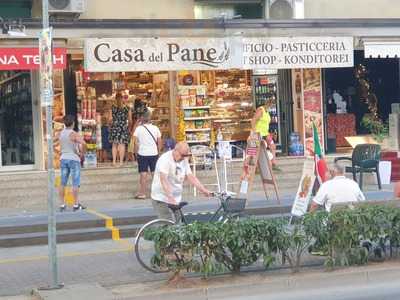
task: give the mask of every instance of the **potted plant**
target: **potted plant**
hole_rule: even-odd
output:
[[[381,145],[382,149],[389,149],[389,142],[388,138],[389,134],[389,128],[388,123],[383,122],[380,118],[375,118],[371,115],[365,115],[362,119],[361,123],[371,134],[375,141]],[[379,161],[379,167],[380,175],[382,184],[389,184],[391,175],[391,161]]]
[[[388,142],[387,144],[387,139],[389,135],[389,128],[388,123],[383,122],[380,118],[375,118],[369,114],[366,114],[362,119],[361,123],[371,134],[376,141],[378,143],[382,145],[382,148],[387,148]]]

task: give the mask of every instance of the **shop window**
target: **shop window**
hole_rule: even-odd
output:
[[[0,168],[4,167],[20,165],[34,165],[34,145],[32,108],[31,87],[31,76],[29,71],[1,71],[0,74],[0,156]]]

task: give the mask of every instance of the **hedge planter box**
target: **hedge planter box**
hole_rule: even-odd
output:
[[[398,249],[400,242],[400,209],[391,205],[371,205],[367,203],[352,209],[346,208],[335,210],[329,214],[323,211],[308,214],[301,220],[289,227],[287,218],[263,219],[243,219],[226,223],[195,223],[188,225],[169,226],[161,228],[148,230],[145,234],[145,238],[154,242],[157,250],[153,258],[153,263],[159,267],[169,268],[172,273],[187,272],[199,272],[205,277],[224,271],[239,272],[241,267],[262,262],[266,269],[274,262],[282,258],[283,263],[288,263],[294,272],[300,271],[303,256],[310,248],[326,254],[325,265],[330,268],[338,266],[366,264],[373,252],[372,246],[367,248],[362,241],[370,241],[372,245],[378,245],[387,256],[392,255]]]

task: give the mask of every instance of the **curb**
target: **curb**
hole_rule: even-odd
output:
[[[187,299],[196,300],[229,299],[248,298],[263,295],[270,295],[288,292],[298,293],[307,292],[318,289],[356,289],[360,285],[388,282],[396,282],[400,275],[400,262],[394,261],[376,265],[372,265],[360,267],[352,267],[329,272],[324,271],[320,268],[305,269],[308,271],[295,274],[279,271],[262,272],[249,274],[215,276],[207,281],[199,278],[186,278],[186,284],[198,285],[200,287],[178,288],[172,288],[167,286],[165,281],[157,281],[140,284],[128,284],[110,287],[104,287],[97,284],[80,284],[68,286],[60,290],[46,291],[33,290],[31,295],[39,299],[47,300],[58,299],[69,299],[80,300],[95,299],[104,300],[108,299],[129,300],[173,300]]]
[[[246,275],[230,275],[219,277],[211,277],[212,281],[208,281],[207,286],[196,288],[184,288],[176,289],[168,288],[165,282],[157,282],[151,283],[144,287],[144,285],[134,285],[117,286],[110,288],[114,295],[113,299],[138,300],[152,299],[153,300],[186,299],[201,300],[238,298],[242,297],[245,298],[262,294],[265,295],[290,291],[296,292],[301,291],[307,291],[313,289],[324,289],[336,287],[344,288],[349,287],[354,288],[358,285],[377,283],[384,281],[396,281],[400,276],[400,262],[395,263],[399,266],[394,267],[386,266],[374,266],[354,267],[327,272],[320,269],[294,274],[278,274],[274,275],[275,271]],[[235,284],[240,280],[249,280],[253,280],[250,282]],[[198,281],[202,280],[197,278]]]

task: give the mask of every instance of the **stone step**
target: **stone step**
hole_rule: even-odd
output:
[[[91,180],[82,178],[82,185],[80,191],[81,195],[108,192],[128,192],[132,193],[136,191],[138,186],[138,177],[133,175],[119,178],[114,178],[111,180],[101,180],[92,182]],[[14,197],[21,201],[39,197],[46,199],[47,195],[47,183],[43,182],[40,186],[33,187],[29,184],[25,185],[17,185],[9,186],[0,185],[1,191],[0,201]],[[301,172],[287,174],[287,173],[282,172],[280,173],[276,173],[277,184],[282,188],[286,188],[290,186],[297,186],[301,177]],[[199,175],[200,181],[205,184],[214,184],[217,182],[215,176],[205,176],[206,174]],[[376,174],[365,174],[364,181],[365,184],[376,184]],[[260,177],[256,174],[254,182],[254,187],[261,187]],[[228,176],[228,182],[237,182],[239,179],[239,174],[236,176]]]
[[[105,228],[105,223],[103,219],[83,213],[62,214],[57,217],[62,220],[58,223],[57,230],[57,243],[73,242],[104,239],[112,239],[112,233],[109,229]],[[7,224],[0,226],[0,247],[16,247],[45,244],[47,243],[47,218],[42,216],[36,216],[31,227],[26,220],[9,219]],[[146,222],[155,218],[154,212],[150,212],[140,216],[136,216],[133,212],[127,211],[122,212],[114,212],[114,224],[119,230],[120,237],[125,238],[131,238],[135,237],[139,228]],[[273,205],[264,207],[249,207],[244,211],[244,215],[251,215],[264,218],[286,215],[290,210],[290,205]],[[185,214],[188,222],[195,220],[200,221],[208,221],[213,214],[213,209],[211,212],[204,214],[193,213]],[[133,242],[133,239],[129,241]]]
[[[132,178],[126,177],[120,179],[118,178],[113,181],[87,182],[83,179],[79,194],[91,193],[90,194],[96,193],[126,191],[132,192],[136,190],[139,184],[138,179],[132,176]],[[11,187],[3,188],[2,192],[5,198],[15,197],[34,198],[38,196],[42,197],[46,197],[47,193],[47,184],[44,184],[34,188],[30,186]],[[278,185],[287,186],[297,185],[302,175],[298,173],[292,173],[294,174],[278,175],[276,177]],[[215,184],[217,181],[216,177],[212,176],[206,177],[198,177],[203,184]],[[228,176],[228,182],[235,182],[238,186],[239,177]],[[261,178],[256,174],[254,181],[255,185],[261,185]]]
[[[112,174],[103,174],[98,172],[89,174],[83,172],[81,176],[82,186],[89,185],[123,183],[137,185],[138,183],[138,173],[131,169],[130,173]],[[40,189],[42,188],[47,189],[47,176],[36,176],[31,174],[27,176],[23,175],[17,180],[0,181],[0,190],[6,194],[16,188],[21,189]],[[293,178],[301,176],[301,168],[293,167],[286,167],[280,172],[275,172],[275,175],[278,180],[281,178]],[[200,170],[195,174],[200,180],[204,180],[210,178],[216,179],[216,174],[215,170]],[[231,168],[227,170],[229,178],[239,177],[242,172],[241,168]]]

